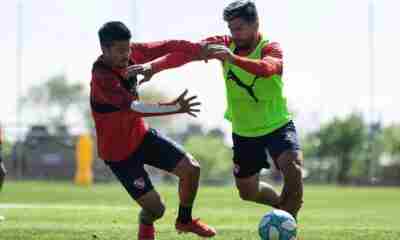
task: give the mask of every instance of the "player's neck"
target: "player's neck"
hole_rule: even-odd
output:
[[[236,50],[236,52],[240,55],[247,55],[255,50],[259,43],[261,39],[261,35],[258,33],[256,38],[252,41],[252,43],[245,47],[238,47]]]
[[[112,60],[108,58],[103,55],[102,58],[103,63],[108,67],[113,68]]]

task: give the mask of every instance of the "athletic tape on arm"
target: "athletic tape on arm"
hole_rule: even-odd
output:
[[[136,112],[147,114],[153,114],[151,113],[157,114],[170,113],[177,112],[180,108],[180,107],[179,103],[178,103],[174,105],[169,105],[151,104],[147,104],[140,101],[133,101],[131,105],[131,109]]]

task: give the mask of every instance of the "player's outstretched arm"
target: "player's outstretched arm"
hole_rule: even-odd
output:
[[[145,103],[137,100],[132,102],[131,108],[134,112],[143,117],[149,117],[158,116],[169,115],[173,114],[186,113],[194,117],[197,117],[197,113],[201,111],[197,107],[202,104],[197,101],[197,96],[191,96],[186,98],[189,90],[185,90],[181,95],[174,100],[170,102],[165,103],[153,104]]]
[[[187,63],[194,61],[207,61],[212,58],[208,48],[208,44],[220,44],[228,46],[231,39],[227,36],[214,36],[216,37],[211,37],[196,43],[183,40],[177,40],[165,41],[141,44],[132,44],[131,58],[135,59],[137,64],[129,67],[128,72],[129,75],[141,75],[142,79],[138,81],[141,84],[150,80],[154,74],[172,68],[176,68],[184,65]]]
[[[257,76],[268,77],[276,74],[281,76],[283,67],[282,51],[278,43],[271,43],[266,46],[262,51],[262,59],[252,59],[234,54],[227,46],[219,44],[211,44],[207,45],[207,52],[209,55],[208,57],[212,59],[218,59],[222,61],[228,61]]]
[[[138,64],[132,65],[128,67],[128,75],[141,76],[143,77],[139,80],[139,84],[142,84],[148,81],[157,73],[168,69],[175,68],[185,65],[187,63],[194,61],[198,61],[203,60],[207,62],[209,54],[207,52],[206,43],[200,43],[201,49],[199,52],[177,52],[169,53],[150,62],[142,64]]]

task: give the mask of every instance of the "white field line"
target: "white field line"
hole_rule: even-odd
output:
[[[82,205],[76,204],[78,205],[72,204],[46,204],[26,203],[28,204],[22,203],[11,203],[1,204],[0,202],[0,209],[55,209],[64,210],[62,209],[69,210],[78,210],[95,209],[102,210],[100,209],[108,210],[106,209],[115,210],[128,210],[133,208],[129,206],[122,206],[100,205]]]

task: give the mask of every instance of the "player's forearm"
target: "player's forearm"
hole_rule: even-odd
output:
[[[167,53],[178,52],[183,52],[187,54],[194,55],[199,55],[202,49],[202,45],[199,43],[194,43],[189,41],[181,40],[169,40],[171,41],[166,41],[165,46],[165,51],[166,49]]]
[[[141,117],[149,117],[162,116],[175,114],[179,112],[180,108],[179,104],[152,104],[144,103],[140,101],[133,101],[131,105],[131,110],[133,111]]]
[[[153,73],[157,73],[162,71],[168,69],[179,67],[187,63],[192,61],[197,60],[197,59],[196,55],[189,54],[182,52],[174,52],[161,57],[151,62],[151,66],[152,70]]]
[[[260,60],[250,59],[246,57],[242,57],[237,55],[234,55],[232,59],[232,63],[247,71],[248,72],[253,74],[257,76],[265,77],[269,77],[276,74],[281,76],[283,66],[282,61],[281,59],[269,57]]]
[[[138,51],[144,58],[148,62],[168,54],[176,52],[181,52],[193,56],[199,55],[201,51],[202,47],[201,43],[193,43],[188,41],[182,40],[171,40],[167,41],[163,41],[146,43],[136,43],[132,45],[134,51]]]

